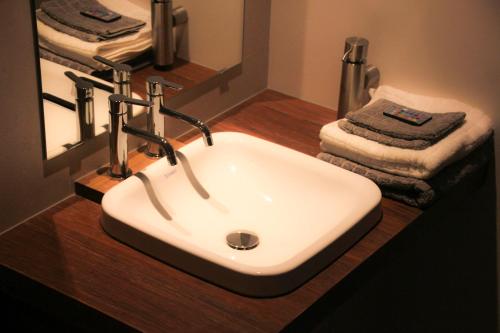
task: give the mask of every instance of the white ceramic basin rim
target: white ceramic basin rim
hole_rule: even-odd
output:
[[[179,164],[174,168],[163,158],[111,189],[103,198],[103,227],[114,237],[158,258],[215,283],[242,293],[263,296],[285,292],[282,288],[292,289],[332,261],[376,223],[380,215],[380,190],[370,180],[291,149],[241,133],[222,132],[213,134],[215,146],[206,148],[201,138],[180,149],[178,153]],[[259,245],[250,250],[242,251],[227,246],[226,237],[230,232],[246,230],[258,235]],[[272,277],[294,282],[282,283]],[[246,287],[238,286],[238,278],[244,283]],[[308,272],[301,272],[301,266],[307,267]],[[184,259],[179,261],[179,250]],[[274,289],[273,284],[282,284]],[[254,279],[256,285],[250,287]]]

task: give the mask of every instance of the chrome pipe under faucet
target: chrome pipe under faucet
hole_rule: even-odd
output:
[[[80,141],[85,141],[95,136],[94,102],[94,92],[92,83],[84,80],[72,72],[67,70],[64,74],[74,82],[76,90],[76,96],[77,128],[79,132]]]
[[[166,80],[160,76],[151,76],[146,79],[148,101],[152,103],[152,106],[148,108],[147,120],[148,126],[148,131],[153,134],[160,136],[165,136],[164,129],[164,121],[162,115],[170,116],[188,123],[193,126],[197,127],[202,132],[204,140],[206,146],[213,146],[213,140],[209,128],[200,120],[168,108],[163,103],[163,87],[178,90],[183,89],[182,85],[177,84]],[[158,147],[150,143],[147,148],[146,154],[153,157],[161,157],[162,152],[158,150]]]
[[[125,120],[128,106],[137,105],[148,107],[152,106],[150,102],[129,98],[123,95],[118,94],[114,94],[109,97],[109,138],[110,160],[110,167],[109,172],[112,177],[121,178],[126,178],[132,174],[128,166],[128,151],[127,134],[133,135],[154,143],[160,146],[170,165],[175,166],[177,162],[174,149],[166,139],[140,129],[134,128],[128,125],[126,119]]]
[[[168,69],[174,62],[174,45],[172,0],[151,0],[151,13],[152,35],[152,47],[153,51],[155,68],[162,70]]]
[[[176,90],[181,90],[184,86],[166,80],[160,76],[149,76],[146,81],[147,100],[152,103],[152,106],[147,108],[147,130],[151,133],[165,138],[164,118],[160,115],[160,109],[163,105],[163,87],[165,87]],[[162,157],[162,151],[158,145],[150,142],[148,142],[146,149],[146,154],[151,157]]]
[[[346,112],[358,110],[369,101],[369,97],[368,90],[377,85],[380,77],[379,69],[372,65],[366,65],[366,60],[369,43],[367,39],[358,37],[348,37],[345,42],[344,54],[342,58],[342,74],[341,79],[337,119],[345,118]]]
[[[167,70],[171,68],[175,61],[175,37],[173,27],[186,23],[188,20],[188,15],[186,9],[182,7],[180,7],[173,9],[172,0],[151,0],[151,13],[152,35],[152,44],[154,67],[159,70]]]

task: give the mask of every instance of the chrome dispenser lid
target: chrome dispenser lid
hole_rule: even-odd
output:
[[[365,61],[367,56],[368,47],[369,43],[367,39],[359,37],[350,37],[345,40],[345,44],[344,55],[342,59],[343,61],[355,63],[361,63]]]

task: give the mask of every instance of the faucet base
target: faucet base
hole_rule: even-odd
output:
[[[127,169],[127,170],[124,176],[122,173],[113,173],[111,168],[109,168],[108,173],[109,176],[113,178],[121,179],[125,179],[129,177],[133,174],[131,169]]]
[[[157,159],[161,158],[166,155],[161,153],[156,153],[148,151],[144,151],[145,155],[151,158],[155,158]]]
[[[157,159],[165,156],[165,152],[162,149],[161,150],[159,145],[154,143],[148,142],[146,146],[144,148],[144,154],[151,158],[155,158]]]

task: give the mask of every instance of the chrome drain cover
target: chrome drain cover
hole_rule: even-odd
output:
[[[259,244],[259,240],[258,236],[254,233],[248,231],[239,230],[232,232],[226,236],[226,240],[228,245],[232,248],[239,250],[249,250],[255,248]]]

